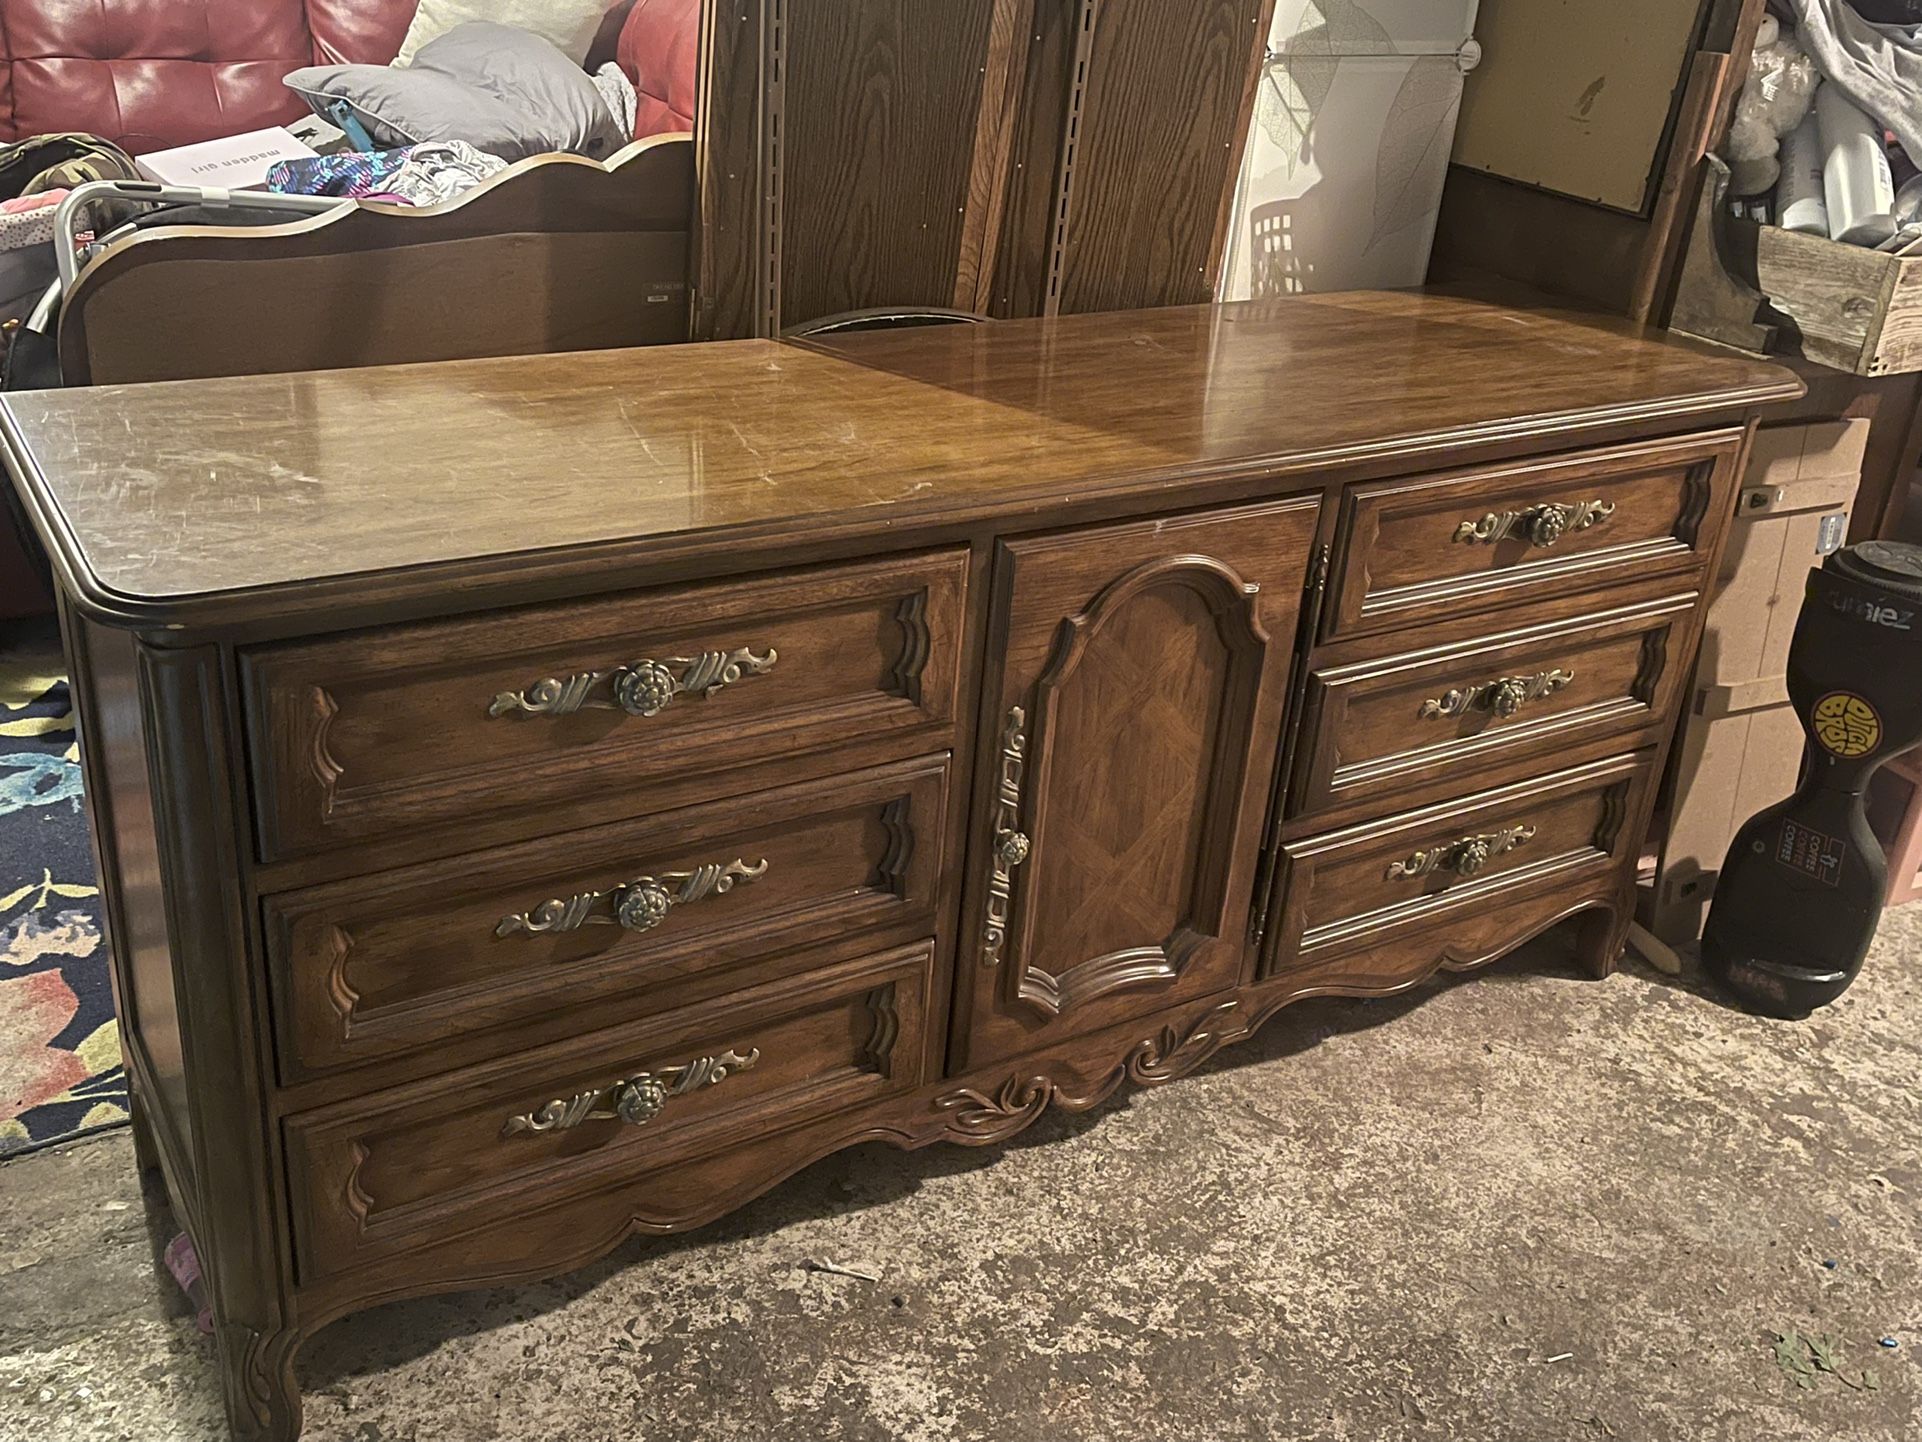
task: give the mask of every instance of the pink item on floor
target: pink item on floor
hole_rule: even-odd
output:
[[[164,1264],[197,1310],[197,1327],[202,1334],[211,1335],[213,1331],[211,1305],[206,1301],[200,1264],[190,1236],[183,1232],[172,1240],[163,1253]]]

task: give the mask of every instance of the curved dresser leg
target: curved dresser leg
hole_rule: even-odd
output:
[[[302,1427],[302,1405],[292,1361],[302,1338],[293,1329],[263,1333],[241,1324],[218,1327],[219,1355],[226,1411],[234,1442],[296,1442]]]
[[[1632,905],[1624,903],[1585,912],[1577,923],[1576,955],[1578,962],[1596,979],[1605,979],[1615,972],[1625,949],[1629,926],[1633,916]]]

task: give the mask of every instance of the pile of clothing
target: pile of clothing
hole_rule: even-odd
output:
[[[1775,12],[1763,20],[1724,150],[1738,211],[1765,223],[1898,254],[1922,247],[1922,0],[1770,0]]]
[[[435,142],[370,153],[352,150],[280,162],[268,172],[265,188],[276,193],[327,196],[413,206],[428,206],[451,201],[507,167],[507,162],[461,141]]]

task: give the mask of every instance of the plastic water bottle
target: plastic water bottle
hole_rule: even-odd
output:
[[[1893,213],[1894,185],[1880,126],[1831,83],[1823,83],[1817,90],[1815,108],[1823,151],[1823,186],[1831,236],[1838,240],[1873,248],[1895,232]]]
[[[1798,126],[1783,139],[1781,150],[1781,171],[1776,197],[1778,224],[1785,229],[1826,237],[1831,233],[1824,189],[1824,150],[1815,113],[1811,111]]]

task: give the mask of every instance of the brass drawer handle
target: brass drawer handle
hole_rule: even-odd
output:
[[[1013,870],[1027,859],[1031,851],[1031,838],[1020,829],[1021,792],[1027,743],[1024,708],[1012,708],[1003,736],[1000,780],[997,793],[992,851],[992,867],[983,940],[983,963],[991,967],[1001,964],[1012,907]]]
[[[571,1129],[591,1120],[617,1120],[635,1126],[645,1125],[662,1111],[670,1099],[723,1081],[736,1072],[753,1068],[762,1056],[757,1047],[744,1055],[731,1050],[651,1073],[641,1072],[603,1087],[546,1102],[531,1112],[507,1117],[501,1132],[503,1138],[525,1133],[541,1133]]]
[[[529,715],[567,716],[584,709],[621,710],[634,717],[655,717],[680,695],[697,694],[707,698],[745,678],[768,674],[779,658],[773,647],[758,655],[748,646],[729,651],[706,651],[697,656],[639,660],[624,666],[538,681],[524,691],[498,693],[488,707],[488,716]]]
[[[1435,848],[1415,852],[1405,859],[1391,863],[1387,869],[1386,880],[1417,877],[1444,870],[1465,878],[1477,874],[1491,860],[1513,850],[1536,835],[1536,827],[1524,824],[1507,828],[1497,833],[1471,835]]]
[[[1493,544],[1514,536],[1522,538],[1537,547],[1551,546],[1567,533],[1588,529],[1613,515],[1617,505],[1601,498],[1572,505],[1543,503],[1520,510],[1486,514],[1479,520],[1463,520],[1452,536],[1456,543]]]
[[[1476,709],[1490,711],[1503,718],[1513,717],[1527,704],[1558,692],[1574,680],[1574,672],[1559,668],[1526,676],[1507,676],[1465,687],[1451,689],[1440,696],[1423,700],[1419,714],[1422,719],[1452,718]]]
[[[635,933],[648,931],[665,920],[671,909],[729,892],[737,882],[753,880],[765,874],[770,863],[765,859],[752,865],[738,859],[725,864],[709,863],[687,871],[641,877],[617,887],[544,901],[529,911],[503,917],[494,931],[498,938],[524,933],[568,932],[590,924],[615,924]]]

